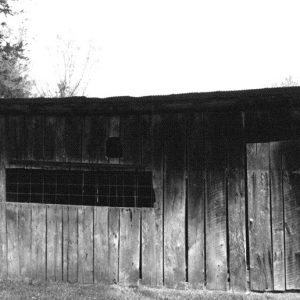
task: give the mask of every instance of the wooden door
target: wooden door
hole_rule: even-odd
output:
[[[277,142],[250,144],[247,145],[247,173],[248,195],[248,217],[249,239],[250,279],[250,289],[262,291],[267,290],[295,290],[300,289],[300,141],[279,141]]]

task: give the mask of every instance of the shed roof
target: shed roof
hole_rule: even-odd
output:
[[[225,111],[267,109],[274,109],[287,106],[300,107],[300,87],[283,87],[281,88],[272,88],[245,90],[229,91],[222,91],[194,93],[148,96],[138,97],[123,96],[103,98],[71,97],[69,98],[32,98],[0,99],[0,114],[74,114],[78,115],[91,114],[137,113],[158,112],[183,111]]]

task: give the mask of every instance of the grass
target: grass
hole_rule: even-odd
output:
[[[248,293],[242,293],[210,291],[190,290],[155,289],[142,286],[138,287],[122,287],[118,285],[109,285],[99,284],[87,285],[79,284],[57,283],[27,283],[19,281],[0,281],[0,299],[80,299],[128,299],[132,300],[141,299],[154,299],[167,300],[184,299],[199,300],[203,299],[208,300],[251,300],[274,299],[293,300],[300,299],[300,293]]]

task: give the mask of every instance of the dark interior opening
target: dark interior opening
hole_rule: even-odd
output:
[[[6,200],[9,202],[18,202],[73,205],[102,206],[133,207],[153,207],[154,201],[154,194],[152,184],[152,173],[147,171],[82,171],[60,170],[26,169],[17,168],[19,169],[6,169]]]
[[[106,142],[106,156],[109,158],[121,158],[122,156],[122,146],[119,137],[109,137]]]

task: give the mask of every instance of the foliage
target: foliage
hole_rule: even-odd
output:
[[[0,98],[6,98],[29,97],[31,88],[31,83],[28,79],[26,74],[27,68],[27,59],[24,54],[24,44],[22,40],[16,41],[18,42],[13,42],[10,36],[11,34],[6,22],[1,22],[0,27]],[[0,0],[0,15],[5,17],[8,15],[13,16],[15,13],[11,8],[7,0]]]
[[[286,87],[299,86],[299,83],[295,81],[294,80],[292,77],[293,76],[289,76],[285,78],[284,81],[283,81],[279,84],[275,84],[271,87]]]
[[[12,14],[11,8],[10,7],[7,2],[7,0],[0,0],[0,13],[2,13],[6,15],[7,14]]]

